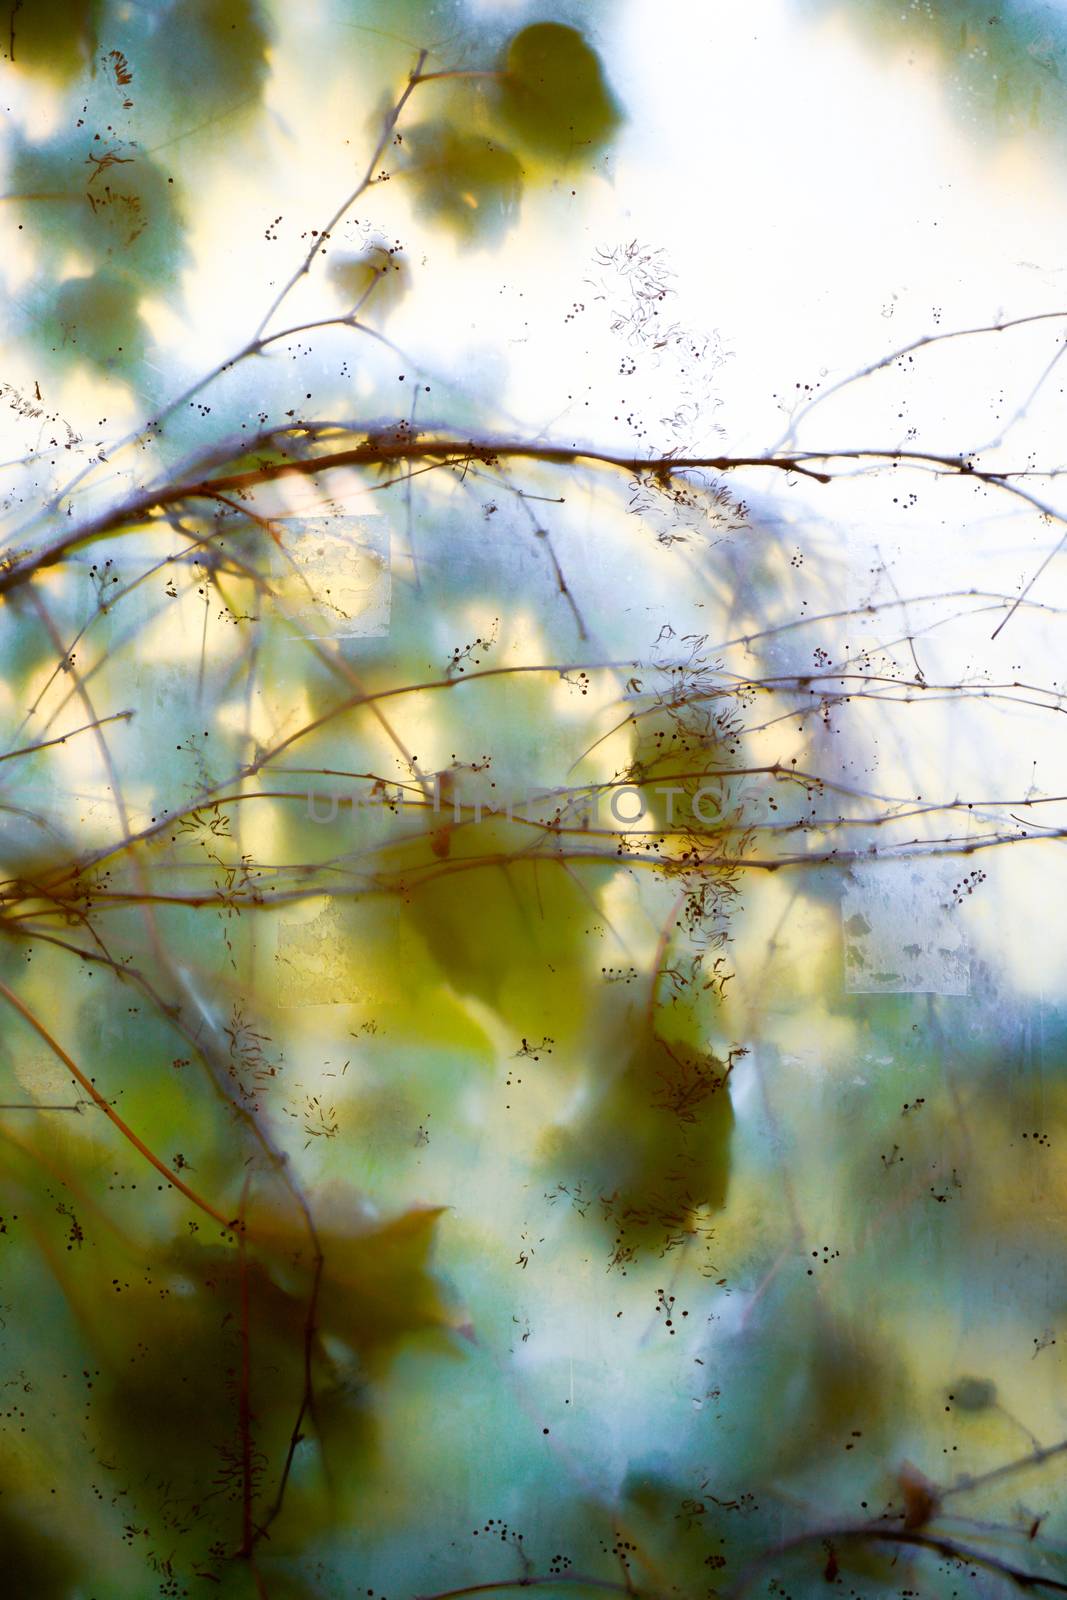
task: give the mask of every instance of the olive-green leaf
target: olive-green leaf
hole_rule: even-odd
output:
[[[160,166],[135,143],[112,137],[105,138],[83,131],[41,144],[15,146],[7,189],[26,230],[45,262],[62,263],[74,248],[95,266],[113,262],[127,275],[153,291],[173,276],[185,257],[183,228],[173,185]]]
[[[729,1187],[734,1120],[727,1063],[678,1039],[663,1038],[649,1023],[635,1025],[619,1070],[604,1062],[591,1077],[586,1115],[577,1124],[556,1130],[543,1151],[549,1166],[570,1181],[589,1181],[600,1196],[604,1217],[614,1234],[616,1248],[626,1252],[647,1246],[660,1253],[693,1230],[693,1217],[700,1210],[719,1211],[725,1206]]]
[[[370,240],[359,253],[335,255],[328,268],[328,276],[332,286],[350,310],[358,313],[363,320],[384,320],[405,296],[411,285],[411,271],[406,257],[397,245],[390,246],[383,240]]]
[[[34,1595],[39,1600],[64,1600],[74,1591],[76,1568],[71,1553],[62,1540],[62,1518],[53,1514],[51,1527],[38,1520],[27,1506],[14,1499],[5,1490],[3,1506],[0,1510],[0,1538],[3,1542],[6,1585],[10,1594]]]
[[[34,0],[29,4],[18,4],[11,0],[5,19],[9,58],[17,70],[28,70],[62,81],[75,76],[89,61],[97,43],[100,0]]]
[[[603,75],[600,59],[578,30],[560,23],[544,22],[526,27],[512,37],[504,56],[499,91],[499,111],[509,128],[534,155],[567,162],[603,145],[612,136],[620,121],[620,112]]]
[[[487,137],[461,133],[444,120],[421,123],[407,134],[405,141],[412,158],[410,172],[421,208],[427,216],[452,228],[466,242],[498,240],[515,220],[522,191],[522,169],[514,154]]]
[[[142,359],[146,341],[146,329],[139,315],[137,287],[128,278],[106,269],[91,276],[63,280],[53,294],[43,330],[54,354],[82,360],[109,371],[127,366]]]
[[[148,64],[180,120],[190,121],[190,104],[199,116],[209,109],[236,110],[235,103],[259,95],[266,77],[269,36],[263,7],[255,0],[181,0],[168,8],[153,39],[153,48]],[[174,95],[169,75],[174,61],[181,61],[182,96]]]

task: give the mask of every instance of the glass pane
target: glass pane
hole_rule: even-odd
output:
[[[11,1595],[70,1600],[187,1596],[444,1600],[523,1587],[642,1596],[955,1596],[1067,1590],[1064,1211],[1057,1144],[1067,1126],[1065,808],[1062,189],[1067,16],[1062,5],[593,0],[532,9],[515,1],[37,0],[10,7],[3,59],[5,320],[0,581],[0,1194],[3,1542]]]

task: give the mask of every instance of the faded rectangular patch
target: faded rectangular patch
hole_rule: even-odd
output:
[[[339,639],[388,635],[391,609],[391,566],[388,519],[375,515],[325,514],[286,518],[278,522],[284,543],[272,556],[272,571],[279,598],[301,637]]]
[[[275,961],[276,1003],[283,1007],[356,1003],[365,997],[355,977],[351,954],[337,909],[328,904],[318,915],[309,920],[281,922],[278,927]]]
[[[851,994],[914,993],[961,995],[969,994],[969,966],[949,872],[941,863],[905,860],[857,864],[852,868],[842,894],[841,907],[844,953],[844,989]]]

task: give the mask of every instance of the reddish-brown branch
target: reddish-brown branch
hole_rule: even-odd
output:
[[[313,1365],[317,1312],[324,1262],[324,1256],[315,1238],[313,1278],[303,1330],[303,1388],[296,1419],[293,1426],[275,1498],[256,1536],[262,1536],[280,1513],[297,1447],[303,1439],[302,1429],[306,1417],[314,1411]]]
[[[490,1581],[467,1585],[431,1594],[417,1595],[414,1600],[463,1600],[463,1597],[525,1588],[552,1587],[575,1587],[631,1596],[633,1600],[656,1600],[653,1592],[622,1582],[574,1573],[521,1576],[494,1582]]]
[[[947,1560],[979,1567],[1004,1579],[1025,1590],[1044,1590],[1067,1595],[1067,1581],[1022,1568],[1009,1561],[973,1547],[962,1545],[947,1537],[916,1529],[880,1527],[868,1524],[855,1527],[811,1530],[785,1542],[759,1559],[728,1592],[728,1600],[740,1600],[760,1574],[778,1558],[811,1545],[828,1543],[835,1545],[878,1543],[911,1547],[932,1552]]]

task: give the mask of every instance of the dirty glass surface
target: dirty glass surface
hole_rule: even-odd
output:
[[[1067,1591],[1064,1162],[1067,1129],[1064,371],[1067,6],[866,0],[437,0],[15,0],[3,19],[0,660],[0,1541],[4,1594],[36,1600],[143,1600],[149,1596],[395,1599],[515,1591],[656,1597],[983,1596]]]

